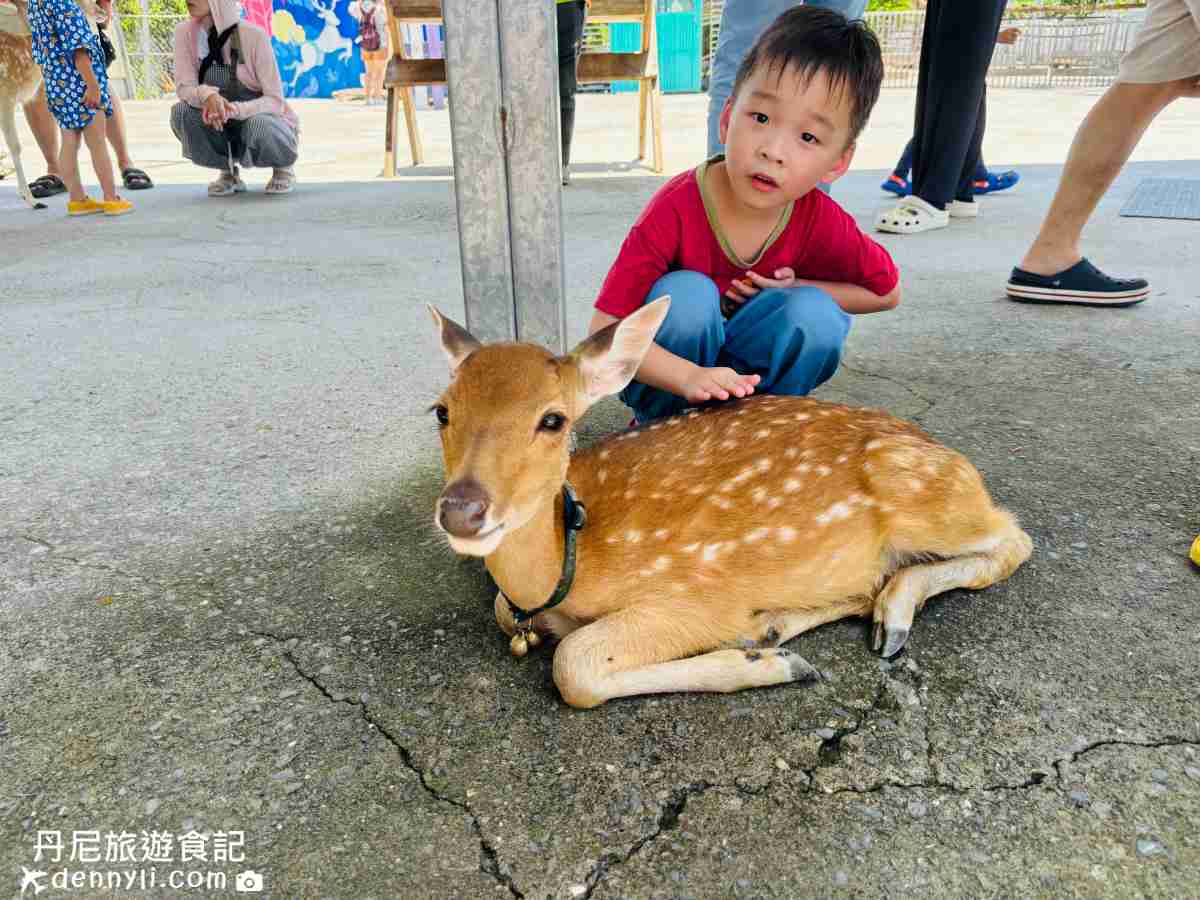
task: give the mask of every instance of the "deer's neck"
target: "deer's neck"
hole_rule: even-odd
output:
[[[538,513],[524,526],[506,537],[496,551],[486,558],[486,566],[500,589],[517,605],[525,609],[533,609],[547,602],[557,585],[563,569],[565,528],[563,517],[563,497],[560,489],[555,495],[553,502],[544,503]]]

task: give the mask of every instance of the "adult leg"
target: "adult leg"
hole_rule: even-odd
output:
[[[46,99],[44,83],[39,85],[36,95],[23,108],[26,120],[45,161],[46,174],[34,180],[28,187],[35,198],[44,198],[63,192],[65,188],[59,161],[59,127],[49,110]]]
[[[715,366],[725,338],[725,322],[720,312],[719,297],[716,284],[705,275],[691,271],[676,271],[667,274],[656,282],[647,296],[647,300],[670,294],[671,300],[670,309],[655,338],[655,343],[673,353],[704,367]],[[686,399],[657,388],[634,381],[620,393],[621,400],[632,408],[639,423],[678,413],[689,405]]]
[[[991,60],[1006,0],[980,0],[976,3],[962,3],[955,0],[930,0],[927,7],[919,74],[914,132],[913,195],[941,210],[956,195],[971,148],[975,142],[987,68]]]
[[[762,380],[757,390],[761,393],[805,395],[832,376],[838,367],[851,320],[827,292],[811,285],[792,288],[765,290],[744,305],[725,325],[725,344],[718,364],[727,365],[740,372],[761,374]]]
[[[121,98],[114,92],[110,92],[110,98],[113,108],[114,114],[107,124],[105,129],[107,138],[113,149],[119,171],[134,168],[134,163],[129,153],[126,136],[126,124]]]
[[[587,5],[581,0],[575,2],[561,3],[556,5],[558,44],[562,184],[569,183],[569,164],[575,117],[577,85],[577,69],[579,50],[581,44]]]
[[[1110,87],[1085,118],[1074,139],[1051,207],[1034,242],[1021,261],[1020,269],[1046,276],[1062,272],[1080,262],[1082,258],[1079,246],[1082,231],[1099,202],[1121,170],[1147,128],[1160,111],[1178,97],[1197,96],[1197,78],[1191,78],[1159,84],[1116,83]]]

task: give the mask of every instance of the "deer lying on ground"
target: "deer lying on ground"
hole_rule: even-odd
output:
[[[17,179],[18,194],[31,208],[44,209],[45,205],[35,201],[29,189],[21,159],[21,149],[16,124],[16,110],[33,98],[42,79],[40,67],[33,61],[32,42],[27,18],[28,0],[14,0],[10,3],[0,1],[0,126]]]
[[[518,656],[548,636],[559,640],[553,667],[555,683],[568,704],[585,709],[621,696],[678,691],[728,691],[815,678],[813,666],[780,645],[807,629],[848,616],[872,616],[875,648],[890,657],[905,645],[915,614],[932,595],[958,587],[981,589],[1010,576],[1031,554],[1031,540],[1009,513],[995,506],[972,463],[909,424],[877,410],[856,409],[802,397],[764,395],[693,411],[618,434],[572,456],[568,433],[590,405],[631,381],[667,312],[667,297],[592,335],[563,357],[529,344],[483,344],[431,307],[453,380],[436,404],[447,483],[437,502],[434,521],[456,552],[481,557],[499,587],[495,614]]]

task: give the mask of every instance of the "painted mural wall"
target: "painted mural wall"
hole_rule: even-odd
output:
[[[364,69],[357,42],[358,23],[349,13],[350,0],[242,0],[246,19],[263,28],[270,34],[280,70],[285,97],[330,97],[335,90],[361,86]]]

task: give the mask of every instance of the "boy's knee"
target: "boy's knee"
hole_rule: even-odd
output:
[[[850,327],[850,316],[841,309],[829,293],[820,288],[812,286],[802,286],[784,291],[784,298],[780,307],[788,328],[804,333],[806,346],[840,347],[844,342]]]
[[[718,289],[714,281],[701,273],[684,270],[669,273],[656,281],[645,301],[651,302],[664,296],[670,296],[671,302],[664,328],[676,327],[683,322],[696,323],[721,318]]]

